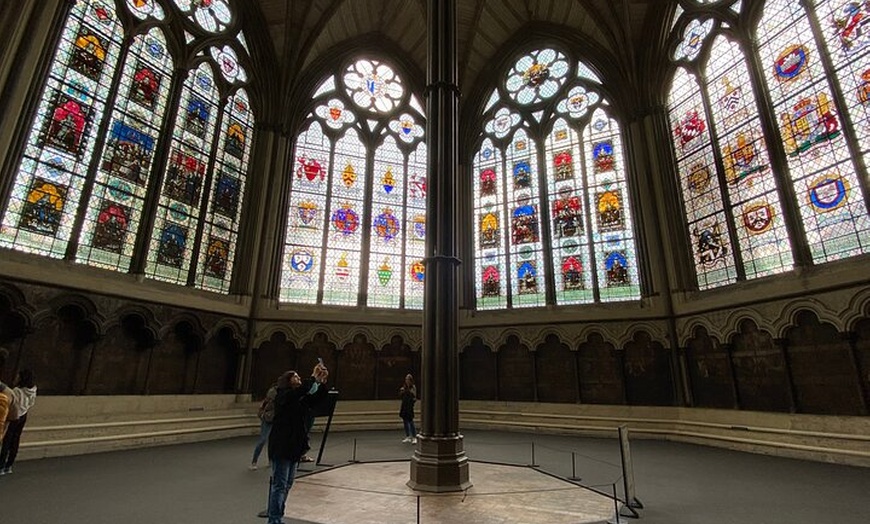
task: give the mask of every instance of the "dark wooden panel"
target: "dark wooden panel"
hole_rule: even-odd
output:
[[[459,356],[460,398],[470,400],[495,400],[497,393],[497,382],[496,363],[497,355],[490,350],[479,338],[475,338],[472,342]]]
[[[716,340],[708,335],[702,328],[689,342],[686,351],[686,360],[694,403],[695,407],[730,408],[736,408],[736,402],[729,355],[725,348]]]
[[[855,333],[855,345],[856,359],[859,369],[860,381],[864,392],[865,406],[870,402],[870,319],[863,319],[857,323]]]
[[[669,351],[663,347],[660,343],[652,341],[647,333],[639,333],[634,339],[626,344],[623,356],[626,382],[626,390],[627,402],[631,405],[656,405],[669,406],[675,404],[673,376]]]
[[[148,349],[140,346],[122,324],[109,330],[103,338],[95,344],[89,372],[85,389],[85,394],[94,395],[134,395],[143,394],[148,362]]]
[[[238,341],[233,338],[231,330],[223,328],[216,336],[209,340],[204,348],[199,354],[196,370],[196,377],[194,389],[194,393],[217,394],[234,392],[239,360],[240,349]]]
[[[740,405],[741,409],[749,410],[790,412],[792,408],[792,402],[789,390],[788,377],[782,349],[773,340],[769,332],[759,331],[753,322],[743,322],[740,331],[733,339],[731,354]]]
[[[187,343],[179,333],[172,331],[156,346],[152,350],[148,375],[147,394],[180,394],[184,392],[184,382],[187,372],[188,359],[192,361],[195,355],[189,352]]]
[[[376,354],[374,347],[363,338],[359,338],[338,353],[336,373],[338,373],[333,385],[340,391],[340,399],[347,400],[359,400],[374,399],[375,390]]]
[[[336,346],[328,337],[325,333],[317,333],[312,340],[305,343],[297,354],[294,364],[294,368],[302,378],[310,377],[313,373],[314,368],[318,362],[318,358],[322,359],[327,368],[331,370],[335,369],[336,363]],[[328,387],[333,387],[334,385],[331,380],[328,380]]]
[[[599,334],[591,335],[588,341],[580,345],[578,357],[578,362],[580,386],[580,402],[591,404],[625,404],[625,395],[623,373],[623,366],[620,353],[615,350],[611,344],[605,342]]]
[[[554,336],[549,336],[545,342],[538,347],[535,353],[537,378],[538,402],[551,402],[574,403],[578,401],[577,370],[575,353],[571,351],[569,347]]]
[[[789,330],[786,337],[788,358],[793,381],[798,412],[804,413],[823,414],[856,415],[863,414],[863,409],[857,371],[848,340],[844,339],[832,325],[820,323],[814,314],[807,312],[798,314],[797,325]]]
[[[500,347],[497,355],[498,361],[498,388],[499,400],[510,401],[533,401],[535,396],[531,354],[525,346],[521,345],[516,337],[509,337],[505,345]]]
[[[81,339],[80,330],[81,317],[75,314],[66,314],[62,312],[57,316],[52,316],[47,318],[37,326],[34,333],[27,337],[21,357],[22,367],[28,367],[33,370],[38,382],[40,395],[70,395],[80,393],[74,388],[78,375],[83,375],[87,367],[90,355],[91,344],[85,342]]]
[[[377,354],[377,377],[376,398],[384,400],[393,399],[399,400],[399,388],[403,385],[405,376],[409,373],[414,377],[419,398],[424,394],[423,386],[419,372],[418,355],[411,350],[400,337],[394,337],[390,344],[383,347]],[[396,409],[398,414],[398,402]]]
[[[253,352],[251,371],[251,389],[254,399],[262,399],[269,387],[275,383],[280,374],[295,367],[296,353],[291,343],[286,340],[280,333],[273,336],[269,341],[264,343]]]

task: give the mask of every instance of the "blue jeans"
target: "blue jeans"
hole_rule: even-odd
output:
[[[260,455],[263,448],[268,441],[268,440],[272,425],[272,423],[270,422],[261,421],[260,435],[257,443],[254,448],[252,460],[252,464],[257,464]]]
[[[416,438],[417,433],[413,419],[403,419],[404,430],[406,435],[411,438]]]
[[[286,498],[292,486],[295,476],[298,464],[297,462],[283,459],[275,459],[271,461],[272,475],[268,504],[268,524],[281,524],[284,515]]]

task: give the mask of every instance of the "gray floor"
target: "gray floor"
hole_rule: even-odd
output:
[[[265,506],[268,472],[266,467],[254,472],[246,470],[255,437],[80,456],[18,462],[14,474],[0,477],[0,524],[44,524],[265,523],[254,515]],[[633,440],[631,444],[637,495],[644,505],[638,524],[754,524],[777,523],[800,524],[865,524],[870,520],[863,505],[870,491],[870,470],[735,452],[672,442]],[[534,462],[542,471],[564,477],[579,476],[582,484],[608,493],[620,479],[619,456],[616,440],[495,432],[467,431],[464,438],[473,482],[475,461],[526,465]],[[362,433],[332,433],[322,462],[340,466],[350,461],[405,460],[411,455],[410,445],[400,443],[400,432],[366,432]],[[295,499],[292,490],[287,504],[290,514],[295,504],[316,505],[317,501]],[[292,524],[310,524],[311,520],[286,519]],[[523,523],[521,513],[514,522]]]

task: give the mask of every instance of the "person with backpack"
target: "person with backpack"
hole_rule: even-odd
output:
[[[258,417],[260,421],[260,433],[258,441],[254,448],[252,460],[249,470],[258,470],[258,460],[262,450],[268,441],[273,422],[275,410],[274,401],[277,394],[277,383],[274,383],[268,390],[258,410]]]

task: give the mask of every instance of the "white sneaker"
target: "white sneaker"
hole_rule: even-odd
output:
[[[402,441],[403,443],[407,443],[412,441],[412,438],[410,437],[405,437]]]
[[[413,438],[411,441],[412,444],[416,444],[417,442],[417,438]]]
[[[249,467],[249,470],[254,471],[258,469],[258,467],[256,463],[252,463]]]

